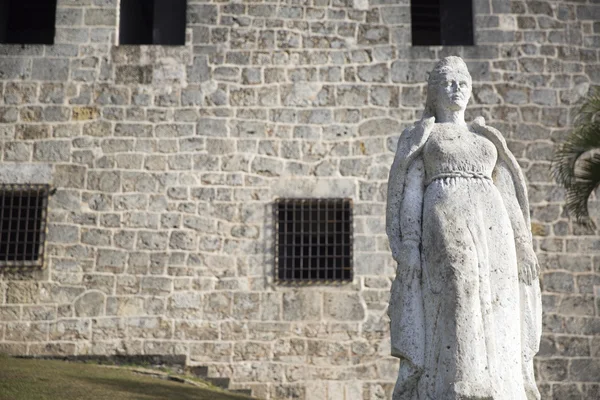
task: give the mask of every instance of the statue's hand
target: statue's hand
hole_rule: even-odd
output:
[[[398,249],[392,249],[394,257],[398,264],[396,275],[401,282],[410,282],[414,277],[421,278],[421,258],[419,242],[415,240],[404,240],[398,243]]]
[[[539,263],[536,255],[531,245],[517,244],[517,252],[519,271],[519,279],[527,285],[531,285],[534,279],[538,278],[539,274]]]

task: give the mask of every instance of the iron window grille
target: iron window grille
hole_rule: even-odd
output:
[[[0,0],[0,43],[15,44],[53,44],[55,35],[55,25],[57,0]]]
[[[121,0],[119,28],[119,44],[124,45],[185,45],[185,40],[187,0]]]
[[[421,46],[446,45],[455,46],[464,45],[469,46],[474,44],[473,15],[473,0],[411,0],[411,21],[412,43],[415,46]]]
[[[46,234],[48,197],[50,189],[49,185],[9,184],[0,184],[0,269],[26,267],[43,267],[44,246]]]
[[[352,249],[353,237],[352,199],[277,199],[274,204],[275,234],[275,280],[281,283],[321,283],[347,281],[353,281],[353,253]]]

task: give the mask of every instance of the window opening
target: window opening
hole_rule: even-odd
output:
[[[21,184],[17,185],[5,184],[0,184],[0,270],[8,267],[43,266],[44,246],[45,242],[49,185],[31,185]]]
[[[411,0],[412,44],[416,46],[425,45],[425,46],[440,45],[474,45],[473,18],[473,9],[472,0]]]
[[[15,44],[53,44],[55,33],[56,5],[57,0],[0,0],[0,43]]]
[[[129,44],[138,45],[185,45],[186,14],[187,0],[121,0],[119,30],[119,42],[123,45]]]
[[[352,211],[352,199],[277,199],[274,206],[275,220],[275,250],[276,280],[282,282],[321,283],[339,281],[352,281],[353,276],[352,265],[353,259],[352,248],[353,234]]]

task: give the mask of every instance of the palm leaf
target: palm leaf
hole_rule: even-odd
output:
[[[594,229],[595,225],[589,215],[588,204],[588,200],[590,196],[598,187],[600,183],[600,154],[593,154],[591,157],[581,160],[575,173],[576,179],[571,185],[566,188],[566,207],[570,214],[575,216],[578,222]]]
[[[574,122],[576,126],[584,125],[593,123],[599,118],[600,114],[600,88],[595,88],[592,92],[587,98],[577,113]]]
[[[552,168],[552,173],[558,182],[567,188],[575,182],[576,178],[576,162],[586,153],[600,148],[600,122],[594,122],[589,124],[581,125],[575,128],[566,139],[564,143],[559,146],[555,152]]]
[[[552,173],[557,182],[565,187],[567,195],[566,207],[570,214],[575,216],[578,222],[591,227],[595,226],[590,217],[587,203],[590,196],[600,184],[600,154],[593,152],[600,149],[600,90],[595,90],[584,102],[575,119],[575,127],[563,143],[556,149],[552,165]]]

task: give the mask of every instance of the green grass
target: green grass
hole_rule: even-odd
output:
[[[238,400],[249,399],[251,397],[224,392],[207,384],[207,387],[198,387],[134,373],[127,368],[111,368],[97,365],[63,361],[11,358],[0,355],[0,400],[73,400],[77,399],[142,400],[174,399],[179,400]]]

